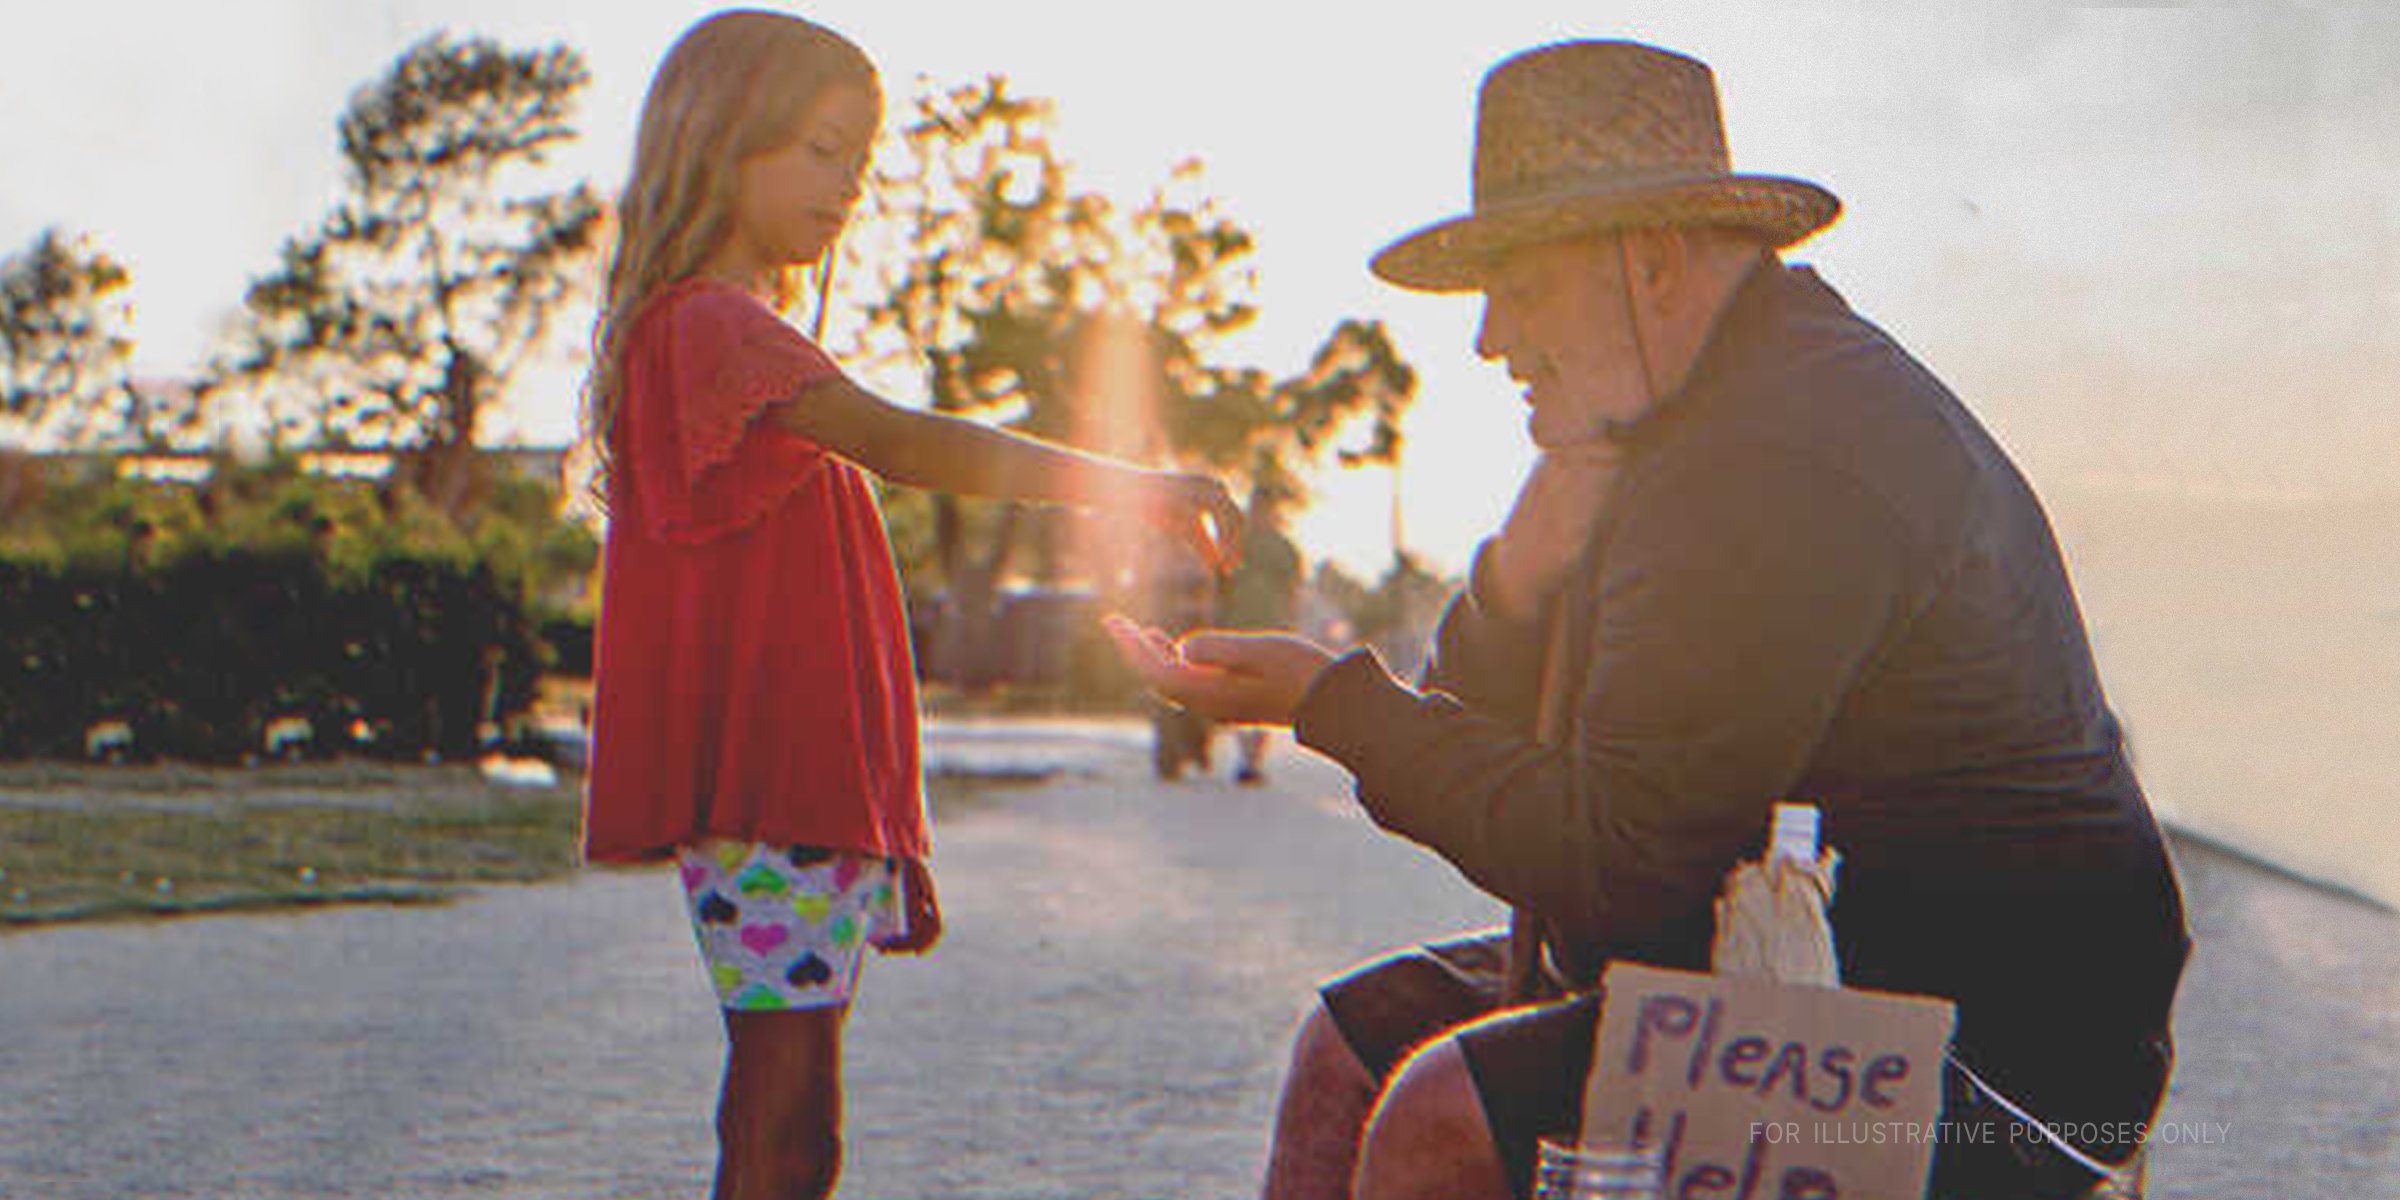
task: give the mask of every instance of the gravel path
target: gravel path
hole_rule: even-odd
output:
[[[106,1200],[137,1197],[700,1197],[713,1153],[708,1121],[722,1046],[672,882],[663,871],[593,871],[555,885],[485,889],[442,908],[344,910],[31,931],[0,937],[0,1198]],[[930,757],[968,767],[1065,754],[1077,767],[1044,786],[1001,791],[939,815],[939,858],[951,935],[932,959],[874,963],[851,1031],[849,1168],[842,1194],[854,1198],[1233,1197],[1253,1192],[1287,1034],[1312,981],[1377,948],[1497,916],[1437,860],[1373,832],[1347,803],[1338,771],[1284,748],[1267,789],[1150,784],[1136,727],[1047,726],[1034,737],[950,729]],[[2202,944],[2181,1008],[2183,1068],[2165,1120],[2214,1142],[2158,1147],[2154,1197],[2400,1197],[2400,919],[2190,845],[2182,855]]]

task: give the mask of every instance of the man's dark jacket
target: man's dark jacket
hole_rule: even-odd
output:
[[[2049,1122],[2148,1121],[2169,1073],[2169,1008],[2189,944],[2175,876],[2102,691],[2057,544],[2037,500],[1999,446],[1937,379],[1807,270],[1764,261],[1730,299],[1684,387],[1622,435],[1627,454],[1581,578],[1567,590],[1576,699],[1570,737],[1553,749],[1530,738],[1545,641],[1540,626],[1508,623],[1479,603],[1472,585],[1445,616],[1424,693],[1401,687],[1366,653],[1348,656],[1318,679],[1297,713],[1299,740],[1346,765],[1377,822],[1440,853],[1485,890],[1540,914],[1564,959],[1588,967],[1607,956],[1705,970],[1713,932],[1711,904],[1731,866],[1760,852],[1776,800],[1821,805],[1825,841],[1843,854],[1833,921],[1845,984],[1956,999],[1959,1055],[1990,1082]],[[2092,1147],[2113,1162],[2131,1147]]]

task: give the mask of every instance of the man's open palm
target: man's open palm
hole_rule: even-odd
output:
[[[1176,642],[1160,630],[1112,615],[1105,624],[1122,657],[1147,685],[1167,699],[1216,720],[1243,724],[1288,725],[1310,685],[1335,656],[1297,635],[1203,631]]]

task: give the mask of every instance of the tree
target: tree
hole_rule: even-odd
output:
[[[208,390],[248,390],[264,400],[278,441],[401,452],[396,478],[457,516],[474,497],[473,453],[481,416],[543,348],[559,309],[588,287],[603,217],[599,199],[586,184],[555,192],[511,194],[507,187],[573,134],[572,105],[589,76],[580,55],[563,45],[521,53],[480,38],[457,42],[439,32],[407,48],[386,75],[358,91],[338,124],[348,192],[316,229],[286,240],[277,269],[254,281],[246,297],[248,323],[235,349],[217,364]]]
[[[1053,143],[1051,103],[1015,95],[1003,77],[924,93],[870,180],[870,219],[850,255],[876,268],[859,348],[869,360],[899,358],[921,365],[931,407],[1064,442],[1140,458],[1165,457],[1156,412],[1159,395],[1198,377],[1200,344],[1249,320],[1248,235],[1201,205],[1176,203],[1163,189],[1139,209],[1124,213],[1103,196],[1076,190]],[[997,590],[1025,538],[1021,508],[942,498],[932,500],[934,567],[948,599],[929,665],[936,675],[960,676],[964,648],[988,644]]]
[[[70,238],[52,227],[41,232],[23,252],[0,262],[0,412],[17,422],[29,441],[49,441],[62,446],[94,446],[113,440],[147,441],[152,433],[130,380],[129,306],[122,294],[131,279],[123,265],[82,238]]]
[[[1200,165],[1187,161],[1136,208],[1076,187],[1053,141],[1053,106],[1012,92],[1005,77],[924,93],[870,182],[870,217],[844,261],[869,268],[866,319],[855,348],[867,361],[920,364],[930,406],[1047,438],[1140,460],[1203,465],[1301,495],[1300,478],[1355,414],[1373,414],[1370,444],[1344,459],[1388,461],[1398,446],[1397,417],[1413,394],[1414,377],[1375,324],[1344,321],[1301,376],[1275,383],[1262,370],[1227,368],[1212,357],[1221,340],[1255,318],[1252,237],[1200,192]],[[929,667],[956,678],[963,648],[987,645],[997,589],[1024,541],[1035,542],[1050,573],[1070,563],[1051,523],[1029,540],[1019,508],[937,497],[932,500],[932,569],[948,598]]]
[[[1339,466],[1396,465],[1402,452],[1401,418],[1415,397],[1416,373],[1394,347],[1380,322],[1349,318],[1339,321],[1299,373],[1271,383],[1257,370],[1216,371],[1211,391],[1184,394],[1169,416],[1172,441],[1203,462],[1235,472],[1255,488],[1271,488],[1291,500],[1306,500],[1306,477],[1327,465],[1328,451]],[[1358,436],[1363,421],[1363,444],[1346,444]]]

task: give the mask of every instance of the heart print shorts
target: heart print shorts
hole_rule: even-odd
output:
[[[735,1011],[767,1011],[838,1007],[852,1002],[867,946],[886,946],[905,930],[898,871],[892,860],[810,847],[775,847],[737,841],[711,841],[678,850],[677,864],[703,960],[723,1008]]]

